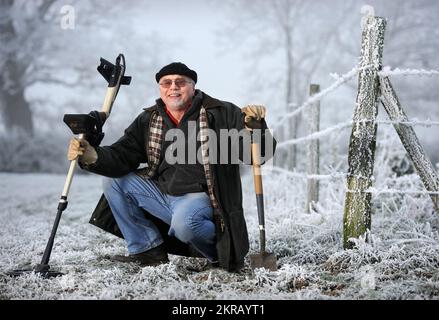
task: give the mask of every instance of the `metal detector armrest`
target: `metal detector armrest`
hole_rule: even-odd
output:
[[[117,85],[117,82],[121,71],[120,60],[120,56],[119,56],[116,61],[116,65],[115,65],[108,61],[102,58],[100,58],[100,64],[97,68],[98,71],[104,78],[109,84],[109,87],[113,87]],[[131,81],[131,77],[129,76],[124,76],[124,74],[122,74],[120,81],[120,85],[129,85]]]

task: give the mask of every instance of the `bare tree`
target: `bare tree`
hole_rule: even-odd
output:
[[[280,0],[268,1],[236,0],[227,4],[225,11],[229,18],[226,26],[220,29],[220,37],[227,50],[244,50],[247,68],[246,74],[251,80],[249,89],[245,91],[247,98],[262,101],[278,112],[279,119],[286,113],[291,112],[307,98],[307,88],[310,83],[320,83],[324,88],[330,72],[347,72],[357,63],[360,52],[362,8],[367,3],[375,8],[375,15],[384,17],[389,21],[384,52],[384,65],[403,68],[435,68],[438,64],[439,31],[436,26],[439,2],[432,0],[408,1],[401,0],[383,1],[347,1],[343,0],[321,1]],[[406,93],[400,96],[406,104],[413,105],[407,113],[428,112],[431,117],[439,113],[432,109],[433,102],[438,100],[437,83],[434,78],[422,78],[415,81],[411,79],[397,79],[393,81],[399,92]],[[294,139],[300,132],[304,123],[296,116],[275,132],[277,140]],[[293,168],[301,158],[297,158],[298,150],[290,146],[288,152],[279,149],[274,161],[287,159],[287,168]],[[351,116],[353,107],[339,105],[338,111],[325,114],[325,108],[322,109],[322,121],[340,116],[347,118]],[[350,85],[353,102],[357,83],[351,81]],[[342,99],[335,92],[333,97]]]
[[[75,85],[84,81],[89,73],[88,69],[82,64],[74,64],[67,62],[68,58],[66,51],[68,38],[56,23],[59,18],[59,10],[62,3],[58,0],[29,1],[19,0],[1,0],[0,5],[0,37],[2,45],[0,49],[0,74],[2,89],[0,93],[0,108],[4,126],[8,129],[17,129],[31,135],[34,133],[33,112],[31,102],[26,98],[25,93],[28,88],[36,83],[57,84],[68,86]],[[67,79],[61,74],[67,70],[74,72],[76,76],[76,80]],[[66,55],[65,59],[54,60],[50,58],[61,52]]]
[[[62,101],[70,99],[64,110],[68,112],[80,112],[92,109],[93,100],[83,101],[84,96],[93,96],[103,85],[95,70],[99,60],[99,54],[107,59],[111,59],[121,52],[125,52],[131,68],[136,64],[138,69],[149,70],[157,64],[155,56],[142,54],[144,52],[160,52],[161,44],[151,34],[139,41],[132,31],[134,27],[121,14],[121,6],[124,6],[124,14],[131,15],[146,8],[133,0],[129,1],[134,5],[125,8],[126,4],[105,2],[97,0],[91,1],[83,0],[75,2],[71,7],[75,9],[76,21],[75,30],[63,30],[60,22],[62,18],[61,9],[66,3],[58,0],[27,1],[22,0],[1,0],[0,5],[0,71],[1,82],[0,101],[1,120],[7,131],[16,128],[29,134],[34,133],[34,121],[42,121],[48,123],[55,118],[59,120],[63,110],[59,98],[62,91],[66,89],[75,94],[72,98],[63,97]],[[36,87],[41,87],[46,91],[48,86],[52,86],[53,95],[34,94],[30,97],[27,93],[34,92]],[[131,95],[127,99],[139,104],[140,98]],[[38,129],[42,129],[41,122]]]
[[[122,112],[118,112],[105,124],[106,139],[117,138],[133,119],[149,102],[144,100],[149,96],[153,96],[151,88],[157,88],[151,75],[166,58],[166,54],[161,54],[163,45],[166,41],[143,31],[140,36],[135,32],[138,25],[133,20],[142,21],[142,13],[147,5],[131,0],[121,3],[110,3],[98,0],[77,0],[71,6],[75,11],[76,23],[73,29],[67,29],[61,24],[65,2],[58,0],[27,1],[23,0],[6,1],[0,0],[0,123],[7,131],[1,131],[1,144],[8,145],[4,158],[0,157],[0,170],[18,171],[49,170],[58,171],[62,169],[66,143],[70,133],[68,129],[62,122],[63,113],[85,113],[94,109],[99,111],[105,92],[106,82],[96,71],[100,56],[111,61],[120,53],[124,53],[127,60],[127,74],[134,78],[130,86],[121,90],[117,103]],[[21,160],[11,162],[12,157]],[[38,144],[38,148],[31,147],[34,143]],[[36,153],[36,149],[45,151]],[[41,154],[51,154],[45,157]],[[140,80],[144,76],[148,79]]]
[[[0,105],[6,128],[10,129],[15,127],[19,128],[28,133],[32,134],[34,130],[30,106],[26,99],[24,94],[27,70],[32,66],[32,62],[31,53],[36,54],[35,51],[26,52],[24,48],[29,48],[31,43],[37,44],[32,38],[39,25],[45,23],[45,19],[51,7],[55,0],[48,0],[37,2],[30,4],[22,1],[6,0],[0,1],[0,38],[2,44],[0,48],[0,67],[2,71],[0,75],[2,87],[0,93]],[[18,21],[14,18],[20,8],[34,11],[31,18],[27,17]],[[39,35],[41,39],[45,35]]]
[[[279,111],[281,115],[292,111],[307,98],[307,88],[317,74],[322,73],[319,69],[326,58],[332,54],[331,47],[334,42],[335,37],[343,26],[344,15],[351,9],[352,4],[334,3],[325,1],[275,0],[273,1],[239,1],[228,4],[227,9],[231,18],[222,35],[223,42],[227,42],[232,49],[238,42],[241,46],[245,45],[248,53],[249,73],[259,85],[252,84],[252,92],[264,92],[269,98],[268,106]],[[287,122],[286,126],[278,129],[276,136],[279,140],[288,139],[293,139],[297,137],[300,124],[300,117],[294,117]],[[279,151],[277,158],[287,158],[285,165],[292,170],[297,164],[297,153],[296,146],[292,145],[286,155]],[[273,94],[266,94],[269,90]]]

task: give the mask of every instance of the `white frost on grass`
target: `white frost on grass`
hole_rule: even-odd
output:
[[[317,213],[305,214],[306,181],[274,171],[263,177],[267,235],[267,250],[277,254],[279,269],[274,273],[261,268],[251,272],[248,259],[245,268],[241,273],[229,273],[220,269],[207,269],[197,272],[191,269],[204,263],[203,259],[188,258],[170,255],[170,263],[159,266],[142,268],[133,264],[120,264],[109,261],[106,256],[126,252],[124,241],[108,234],[89,224],[88,220],[101,193],[101,179],[96,176],[75,176],[69,199],[69,205],[61,220],[50,262],[52,268],[61,270],[66,275],[51,279],[44,279],[34,274],[13,278],[6,275],[7,270],[19,267],[30,267],[40,262],[56,212],[59,194],[65,179],[59,175],[24,175],[0,173],[0,263],[0,299],[169,299],[173,300],[222,299],[439,299],[439,217],[433,210],[431,199],[424,194],[380,194],[373,197],[372,231],[368,234],[370,241],[355,239],[356,249],[342,250],[342,228],[344,189],[344,179],[325,180],[321,187]],[[243,176],[244,204],[252,254],[259,249],[257,212],[252,177]],[[390,182],[392,187],[402,189],[408,186],[420,187],[419,177],[407,175],[400,178],[377,179],[375,187],[381,189]]]

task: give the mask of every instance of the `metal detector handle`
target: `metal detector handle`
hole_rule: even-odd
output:
[[[120,86],[118,85],[119,86],[109,87],[108,87],[101,110],[103,112],[105,112],[106,116],[106,118],[107,120],[110,114],[116,97]]]
[[[264,211],[263,190],[261,168],[260,149],[260,145],[252,142],[251,146],[252,154],[252,162],[254,181],[258,214],[259,225],[260,241],[260,251],[265,253],[265,245],[266,241],[265,236],[265,220]]]
[[[73,177],[75,170],[76,167],[78,162],[78,157],[70,162],[70,166],[68,171],[64,186],[61,196],[60,202],[63,200],[67,201],[67,197],[69,192]],[[86,134],[80,134],[78,137],[79,141],[80,140],[84,139],[85,135]]]

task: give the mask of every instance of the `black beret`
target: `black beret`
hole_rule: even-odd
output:
[[[192,79],[196,84],[197,80],[197,73],[193,70],[189,69],[186,65],[180,62],[174,62],[170,64],[165,66],[157,73],[155,77],[157,82],[158,83],[160,79],[164,76],[174,74],[183,75],[188,77]]]

